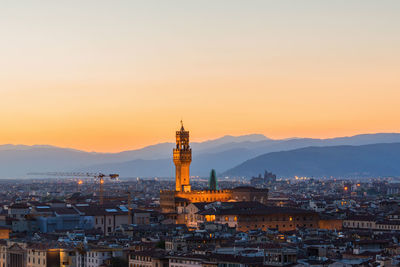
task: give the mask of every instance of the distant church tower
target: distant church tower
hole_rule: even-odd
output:
[[[176,131],[176,147],[173,151],[173,159],[176,169],[176,175],[175,173],[176,181],[176,191],[180,191],[189,192],[191,191],[190,180],[190,165],[192,157],[191,149],[189,145],[189,131],[185,131],[182,120],[181,123],[181,127],[180,131]]]

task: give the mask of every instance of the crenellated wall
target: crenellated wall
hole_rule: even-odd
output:
[[[232,190],[193,190],[195,191],[187,192],[176,192],[176,197],[184,198],[188,200],[192,203],[201,202],[212,202],[219,201],[224,202],[228,201],[232,199]]]

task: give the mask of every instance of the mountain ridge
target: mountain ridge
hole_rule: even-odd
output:
[[[114,153],[107,153],[87,152],[79,150],[42,145],[31,146],[17,145],[0,145],[0,178],[24,178],[26,173],[32,172],[88,170],[121,173],[121,176],[135,177],[140,176],[158,176],[173,177],[173,165],[171,156],[172,150],[175,144],[171,142],[164,142],[135,150],[131,150]],[[376,143],[387,143],[400,142],[400,133],[378,133],[326,139],[315,139],[309,138],[276,140],[260,135],[247,135],[243,137],[226,136],[217,139],[191,143],[193,151],[193,159],[191,167],[191,175],[206,176],[212,168],[221,173],[250,159],[269,152],[286,151],[309,146],[331,146],[349,144],[354,145]],[[120,168],[126,171],[121,172]],[[144,160],[139,162],[134,160]]]
[[[305,176],[309,176],[328,177],[333,176],[337,177],[400,176],[400,166],[398,163],[400,160],[400,142],[398,143],[388,143],[372,144],[356,146],[352,145],[330,146],[322,147],[314,146],[285,151],[267,153],[245,161],[223,173],[223,175],[230,176],[248,177],[255,176],[267,169],[282,177]]]

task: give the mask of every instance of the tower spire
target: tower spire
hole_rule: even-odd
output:
[[[181,129],[179,130],[184,131],[183,121],[182,118],[180,122],[181,124]]]

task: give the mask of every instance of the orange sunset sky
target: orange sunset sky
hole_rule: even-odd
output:
[[[174,134],[182,117],[193,141],[201,141],[227,135],[261,133],[271,138],[308,137],[321,138],[379,132],[400,132],[400,1],[353,1],[349,0],[337,1],[221,1],[73,1],[4,1],[0,9],[0,144],[47,144],[90,151],[111,152],[137,148],[160,142],[174,142]]]

